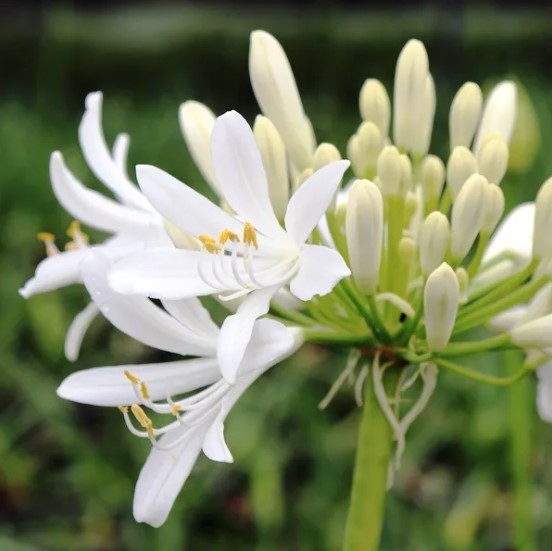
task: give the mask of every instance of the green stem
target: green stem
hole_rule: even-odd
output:
[[[306,341],[319,344],[330,344],[338,346],[355,347],[369,347],[373,345],[373,338],[371,334],[357,335],[352,335],[349,333],[341,333],[324,330],[320,330],[309,328],[304,328],[303,333]]]
[[[449,344],[444,350],[439,353],[439,357],[451,357],[486,352],[499,348],[517,347],[511,342],[511,337],[507,334],[502,334],[477,341],[469,341]]]
[[[364,401],[363,414],[359,432],[350,504],[345,534],[343,551],[375,551],[379,548],[384,512],[385,500],[387,488],[388,470],[392,448],[392,431],[377,401],[370,375],[366,380],[364,390]],[[397,374],[391,373],[387,383],[396,382]]]
[[[484,374],[467,368],[443,358],[437,358],[434,360],[437,365],[470,379],[487,384],[495,386],[508,386],[522,378],[528,371],[525,367],[520,368],[517,372],[508,377],[498,377]]]
[[[534,389],[529,378],[525,378],[508,388],[508,407],[510,431],[510,461],[513,486],[514,501],[513,506],[513,536],[515,549],[519,551],[533,551],[537,549],[534,536],[532,497],[532,485],[530,473],[531,436],[534,396]],[[505,357],[505,362],[511,373],[515,372],[523,362],[523,356],[518,352],[506,352]]]

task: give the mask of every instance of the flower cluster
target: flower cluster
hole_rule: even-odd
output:
[[[439,368],[490,384],[507,384],[540,367],[539,406],[542,416],[552,421],[552,366],[543,367],[552,349],[552,179],[544,184],[534,203],[519,206],[501,223],[506,201],[500,186],[508,167],[509,143],[516,120],[517,86],[508,80],[497,84],[485,100],[477,83],[464,83],[452,101],[449,120],[450,155],[445,161],[429,153],[436,102],[435,88],[423,43],[411,39],[399,53],[392,102],[382,82],[369,78],[361,88],[359,104],[362,121],[348,142],[345,161],[331,142],[318,143],[301,101],[291,67],[279,42],[265,31],[252,33],[249,63],[251,82],[261,110],[252,127],[234,110],[216,117],[209,108],[195,101],[184,102],[179,111],[180,128],[195,163],[218,198],[217,205],[158,167],[136,166],[137,187],[126,174],[127,135],[119,135],[110,151],[101,128],[101,93],[89,94],[78,133],[83,154],[94,175],[113,193],[113,199],[86,188],[68,169],[60,152],[51,154],[50,173],[53,189],[61,205],[80,222],[113,235],[93,246],[76,221],[69,230],[71,240],[61,253],[51,234],[40,233],[48,255],[20,292],[25,298],[74,283],[84,283],[92,301],[75,319],[66,336],[66,356],[75,360],[88,325],[100,313],[125,334],[151,347],[185,357],[167,363],[93,368],[72,374],[58,387],[59,396],[82,403],[119,407],[130,432],[151,442],[152,450],[139,477],[134,500],[135,519],[156,526],[163,524],[200,451],[216,462],[233,460],[224,438],[224,420],[239,396],[266,370],[293,353],[306,341],[351,348],[350,359],[321,405],[326,406],[346,378],[356,377],[355,396],[361,406],[366,378],[395,436],[397,465],[404,448],[407,429],[427,403],[436,386]],[[512,348],[526,351],[526,360],[514,376],[496,377],[466,368],[457,361],[466,355]],[[211,296],[229,310],[220,327],[214,323],[199,298]],[[418,394],[405,412],[400,395],[416,383]],[[471,329],[486,327],[487,337],[469,341]]]

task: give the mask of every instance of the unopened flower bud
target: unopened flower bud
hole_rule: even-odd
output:
[[[442,350],[448,345],[454,326],[458,309],[460,294],[459,284],[455,273],[448,264],[443,263],[430,274],[427,280],[424,291],[424,304],[426,337],[429,350],[435,352]]]
[[[339,160],[342,158],[340,153],[336,146],[330,143],[321,143],[317,148],[314,153],[313,162],[313,167],[314,171],[315,171],[329,164],[334,161]]]
[[[486,189],[486,210],[481,227],[481,231],[489,234],[492,233],[498,224],[504,212],[505,206],[505,201],[504,194],[500,187],[499,187],[493,183],[488,185]]]
[[[406,265],[410,264],[415,255],[416,251],[416,245],[415,240],[408,236],[404,236],[399,240],[398,249],[398,255],[401,262]]]
[[[211,134],[214,126],[215,116],[213,112],[203,104],[195,101],[187,101],[180,105],[179,114],[179,120],[182,133],[191,156],[194,162],[209,185],[217,192],[218,189],[211,158]]]
[[[435,211],[430,213],[423,223],[420,232],[419,239],[420,265],[424,276],[428,276],[432,272],[442,263],[450,243],[450,228],[448,218],[440,212]]]
[[[413,217],[420,207],[420,202],[419,195],[414,191],[408,191],[405,198],[404,209],[404,221],[403,226],[408,227]]]
[[[304,183],[313,173],[315,171],[311,168],[306,168],[296,176],[294,183],[294,189],[296,189],[300,187],[302,183]]]
[[[490,183],[499,185],[505,174],[508,166],[509,152],[506,142],[499,136],[495,135],[486,140],[479,149],[477,157],[479,173],[485,176]]]
[[[421,165],[421,180],[425,199],[436,200],[440,198],[445,179],[445,167],[440,158],[434,155],[427,155],[424,159]]]
[[[351,187],[347,208],[345,225],[349,257],[353,277],[359,289],[364,293],[372,294],[376,292],[378,281],[382,250],[383,228],[383,200],[379,188],[372,182],[368,180],[356,180]]]
[[[283,219],[286,211],[289,198],[289,187],[287,161],[285,147],[278,132],[272,122],[266,117],[260,115],[256,117],[253,130],[256,142],[260,151],[264,168],[266,173],[269,189],[269,197],[275,213],[278,219]]]
[[[375,169],[378,157],[384,145],[384,139],[381,132],[374,122],[363,122],[359,127],[357,133],[353,135],[349,141],[347,148],[348,157],[351,161],[352,167],[355,174],[361,178],[375,173]]]
[[[482,107],[482,93],[480,87],[476,84],[472,82],[466,82],[458,91],[453,100],[449,115],[450,147],[452,151],[456,146],[461,146],[470,147],[472,141],[481,115]]]
[[[401,185],[400,187],[403,168],[400,154],[398,150],[395,146],[386,146],[379,155],[377,162],[377,174],[380,181],[382,193],[386,196],[397,195],[400,193]]]
[[[409,151],[413,149],[413,145],[418,141],[423,119],[426,115],[427,79],[429,71],[428,57],[424,45],[418,40],[410,39],[402,50],[397,61],[395,76],[394,89],[393,128],[394,143],[399,147]]]
[[[467,271],[464,267],[458,267],[455,272],[459,284],[460,294],[460,301],[463,302],[467,300],[467,295],[469,284],[469,275]]]
[[[478,174],[473,174],[465,183],[458,195],[452,207],[451,222],[451,250],[452,258],[456,261],[460,261],[466,256],[474,242],[479,232],[486,213],[486,203],[488,182],[484,177]]]
[[[373,122],[379,129],[383,136],[388,136],[389,131],[390,115],[391,110],[389,97],[385,88],[379,80],[375,79],[367,79],[364,83],[360,91],[359,100],[359,107],[361,116],[364,121]]]
[[[535,203],[535,217],[534,226],[533,249],[533,256],[543,259],[549,259],[552,255],[552,178],[549,178],[541,187],[537,195]]]
[[[511,81],[502,81],[493,88],[484,106],[480,125],[475,138],[473,149],[477,156],[481,147],[490,136],[496,134],[500,135],[507,144],[509,144],[515,124],[517,113],[517,90],[515,84]]]
[[[538,318],[515,327],[510,331],[510,335],[514,344],[522,347],[531,348],[552,348],[552,313],[548,315]]]
[[[448,160],[446,174],[447,185],[450,191],[452,199],[455,200],[464,184],[469,177],[477,172],[478,168],[477,162],[472,152],[464,146],[456,146],[452,152]]]
[[[282,46],[273,36],[266,32],[257,30],[251,33],[249,61],[249,70],[252,87],[261,110],[275,125],[298,172],[312,165],[312,157],[315,146],[315,140],[311,123],[305,114],[291,67]]]
[[[413,175],[412,164],[409,156],[405,154],[400,154],[401,171],[400,190],[400,194],[404,196],[411,189]]]
[[[436,95],[434,82],[432,76],[428,73],[426,77],[426,82],[422,108],[420,114],[420,126],[418,132],[413,134],[412,151],[414,155],[422,156],[427,154],[430,146],[434,118],[436,105]]]

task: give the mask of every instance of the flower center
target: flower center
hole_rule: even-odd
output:
[[[79,250],[88,247],[89,241],[89,236],[81,230],[81,226],[79,221],[73,220],[66,232],[71,239],[72,240],[66,243],[64,249],[67,251]],[[55,235],[49,232],[40,232],[36,235],[38,240],[44,243],[47,257],[54,256],[61,253],[55,242]]]

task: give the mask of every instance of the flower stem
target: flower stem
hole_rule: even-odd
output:
[[[363,414],[359,432],[350,504],[345,534],[343,551],[375,551],[379,548],[383,519],[389,467],[392,447],[392,434],[391,429],[377,401],[370,376],[365,380]],[[390,368],[386,386],[396,384],[398,376],[397,370]]]

